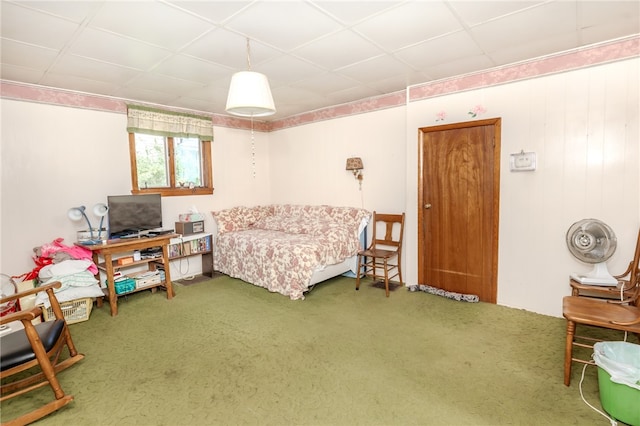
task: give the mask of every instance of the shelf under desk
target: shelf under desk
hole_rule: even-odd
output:
[[[107,295],[109,302],[111,315],[115,317],[118,313],[117,298],[122,295],[116,294],[115,289],[114,274],[117,270],[146,264],[150,269],[154,268],[153,262],[162,261],[165,265],[169,264],[168,246],[171,239],[178,236],[175,234],[166,234],[153,237],[149,237],[133,238],[110,240],[103,244],[89,245],[84,245],[80,243],[74,243],[78,246],[91,250],[94,263],[106,274]],[[114,260],[113,256],[117,254],[147,249],[154,247],[161,247],[162,251],[162,256],[158,258],[151,258],[120,265]],[[165,270],[165,280],[157,284],[134,290],[125,294],[129,294],[138,291],[156,288],[162,286],[166,288],[167,295],[167,299],[173,299],[174,293],[168,266]],[[103,262],[98,261],[101,255],[104,260]]]

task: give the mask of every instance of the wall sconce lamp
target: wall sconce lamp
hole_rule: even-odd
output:
[[[363,168],[363,163],[361,157],[352,157],[347,159],[346,164],[346,170],[352,171],[354,176],[359,182],[359,188],[361,191],[363,176],[362,172]]]
[[[97,203],[92,210],[94,215],[100,217],[100,224],[98,230],[98,235],[94,237],[94,229],[91,224],[89,219],[85,212],[87,208],[83,205],[78,207],[73,207],[68,210],[67,214],[70,219],[74,221],[78,221],[84,218],[89,228],[90,239],[85,241],[81,241],[82,244],[87,245],[93,245],[101,243],[102,239],[101,237],[104,218],[108,211],[108,206],[103,203]]]

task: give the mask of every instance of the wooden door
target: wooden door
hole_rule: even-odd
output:
[[[497,259],[498,253],[500,129],[501,119],[493,119],[424,128],[419,129],[419,151],[418,268],[418,282],[454,292],[478,295],[481,301],[496,303],[497,295]]]

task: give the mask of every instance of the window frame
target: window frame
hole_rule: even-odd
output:
[[[211,195],[214,191],[212,173],[211,141],[201,140],[201,162],[203,185],[192,188],[176,186],[175,169],[174,161],[169,161],[168,167],[170,186],[165,188],[140,188],[138,183],[137,168],[137,162],[135,142],[135,133],[129,133],[129,144],[130,164],[132,188],[131,194],[159,193],[163,196]],[[168,158],[174,158],[173,136],[166,136],[168,153]],[[141,134],[150,134],[143,132],[137,132]]]

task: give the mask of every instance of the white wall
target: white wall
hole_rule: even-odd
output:
[[[269,134],[254,132],[253,140],[250,132],[243,130],[215,127],[215,139],[212,150],[213,164],[214,193],[212,197],[206,197],[205,204],[202,211],[219,210],[245,204],[249,206],[269,203],[271,196],[269,181],[270,177]],[[212,217],[208,214],[208,219],[213,221]]]
[[[404,276],[408,284],[417,283],[417,134],[420,127],[471,120],[469,110],[480,104],[488,110],[474,119],[502,117],[502,129],[498,303],[555,316],[561,315],[561,297],[569,293],[568,274],[590,269],[572,258],[565,245],[565,232],[573,221],[592,216],[610,223],[618,237],[618,250],[610,262],[611,271],[623,271],[631,258],[640,221],[639,83],[639,59],[634,59],[560,74],[409,103],[405,106],[295,127],[267,134],[255,133],[256,174],[253,178],[251,132],[216,127],[213,148],[214,196],[164,197],[163,218],[169,228],[180,214],[193,205],[207,216],[206,230],[213,230],[209,211],[235,206],[273,203],[301,203],[363,206],[370,210],[407,212]],[[110,194],[126,194],[131,189],[125,115],[2,99],[0,104],[2,121],[0,271],[15,275],[32,269],[31,249],[60,236],[70,243],[82,225],[69,221],[65,213],[71,205],[103,203]],[[522,149],[538,153],[538,170],[530,173],[511,173],[508,168],[508,155]],[[361,156],[365,166],[362,192],[358,190],[357,181],[344,168],[348,156]],[[446,112],[445,120],[436,122],[436,113]]]
[[[84,204],[90,208],[97,202],[106,202],[106,195],[126,193],[130,188],[128,144],[126,140],[126,118],[122,115],[24,102],[2,100],[2,224],[1,231],[2,255],[0,269],[4,274],[19,275],[31,270],[34,266],[32,249],[62,236],[69,245],[75,240],[75,231],[87,228],[68,220],[67,213],[68,208]]]
[[[638,138],[639,132],[638,59],[408,103],[408,107],[397,108],[316,123],[275,132],[270,135],[271,186],[273,202],[320,203],[352,205],[380,211],[405,211],[407,215],[404,268],[407,284],[417,284],[417,204],[418,128],[495,117],[502,119],[499,264],[498,277],[498,303],[554,316],[561,316],[561,298],[569,293],[568,276],[571,272],[586,272],[591,268],[574,259],[568,251],[565,241],[566,230],[574,221],[589,217],[599,218],[612,226],[618,237],[618,250],[609,263],[612,272],[622,272],[632,257],[640,220],[640,183]],[[537,152],[538,168],[535,172],[509,172],[509,154],[521,150]],[[362,157],[365,167],[362,193],[358,194],[355,180],[344,168],[345,158],[353,155]],[[472,118],[469,112],[479,105],[487,111]],[[405,147],[398,146],[400,134],[405,137]],[[440,112],[446,112],[445,120],[437,120]],[[398,189],[405,186],[404,195]]]
[[[76,231],[87,228],[80,222],[71,222],[66,215],[71,206],[85,205],[90,209],[95,203],[106,202],[108,195],[130,194],[131,184],[126,116],[122,114],[2,99],[0,104],[2,124],[1,187],[2,203],[0,235],[0,272],[11,275],[18,275],[33,270],[32,249],[60,237],[70,246],[76,238]],[[205,230],[213,230],[213,219],[208,212],[240,204],[267,203],[270,197],[267,134],[255,132],[256,176],[253,180],[251,136],[247,131],[217,128],[212,148],[214,175],[214,196],[163,197],[163,224],[165,228],[173,228],[179,214],[194,206],[206,216]],[[193,259],[185,276],[201,272],[200,259]],[[89,214],[93,224],[97,226],[97,220]]]
[[[638,157],[639,115],[639,59],[635,59],[571,72],[411,103],[408,107],[407,154],[407,263],[407,282],[417,281],[417,128],[471,120],[468,111],[476,105],[482,105],[487,111],[474,119],[502,117],[502,128],[498,292],[498,303],[560,317],[562,296],[569,294],[568,275],[572,272],[586,272],[591,268],[574,259],[566,248],[565,235],[570,225],[577,220],[593,217],[603,220],[612,227],[618,238],[618,250],[609,263],[612,273],[623,272],[632,258],[639,225],[639,195],[640,177]],[[534,172],[509,172],[509,154],[522,150],[537,152],[538,169]],[[436,122],[436,114],[442,111],[447,113],[446,120]]]
[[[276,203],[311,204],[324,204],[361,207],[371,210],[376,209],[391,213],[404,211],[405,201],[405,111],[402,107],[330,120],[283,130],[271,133],[269,142],[271,170],[271,182],[272,200]],[[364,167],[361,192],[357,181],[351,172],[345,170],[346,159],[353,156],[362,158]]]

